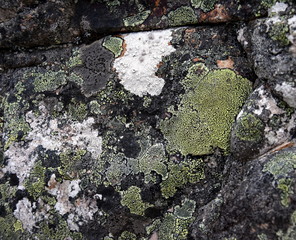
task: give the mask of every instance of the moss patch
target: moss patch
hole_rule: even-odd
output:
[[[238,75],[234,72],[228,69],[216,70],[211,71],[206,74],[192,74],[190,71],[184,83],[189,82],[192,87],[182,98],[178,111],[173,112],[174,115],[169,119],[165,119],[160,123],[160,127],[165,137],[168,141],[168,147],[169,151],[179,151],[184,155],[190,154],[197,155],[201,155],[213,153],[214,148],[221,148],[226,154],[229,149],[231,128],[236,116],[251,90],[251,83],[246,79]]]

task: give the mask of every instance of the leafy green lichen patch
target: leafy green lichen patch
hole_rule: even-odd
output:
[[[264,166],[263,171],[271,173],[274,177],[274,180],[275,184],[280,191],[281,189],[281,202],[283,206],[288,207],[290,202],[290,195],[293,194],[293,184],[294,182],[290,175],[290,174],[294,172],[296,168],[296,154],[292,152],[284,152],[274,155]]]
[[[114,37],[110,36],[105,38],[103,43],[102,45],[113,53],[115,57],[119,57],[121,54],[123,50],[123,39],[119,37]]]
[[[135,186],[131,186],[127,191],[123,191],[122,193],[122,197],[121,204],[124,206],[128,207],[131,213],[134,214],[140,215],[144,215],[144,211],[149,207],[151,207],[151,204],[143,202],[143,201],[140,194],[141,193],[141,189]]]
[[[213,9],[215,4],[218,1],[216,0],[191,0],[191,3],[194,8],[199,8],[203,10],[205,12],[207,12]]]
[[[197,17],[195,14],[194,10],[191,8],[186,6],[182,6],[173,11],[172,11],[168,14],[169,24],[173,26],[178,26],[188,24],[192,24],[196,22],[197,21]]]
[[[143,23],[144,23],[144,22],[149,16],[151,12],[150,10],[146,10],[146,11],[141,12],[135,15],[127,17],[123,19],[124,25],[126,27],[134,27],[139,25]]]
[[[251,83],[246,79],[227,69],[221,70],[214,70],[201,75],[189,73],[183,84],[190,81],[190,86],[194,86],[183,97],[179,106],[178,111],[173,111],[173,116],[169,119],[165,119],[160,123],[160,127],[165,137],[168,141],[168,149],[174,152],[179,151],[184,155],[190,154],[195,155],[201,155],[213,153],[214,148],[221,148],[226,154],[229,149],[230,133],[232,125],[236,116],[251,90]]]
[[[188,183],[196,183],[205,178],[203,162],[200,158],[196,160],[191,159],[189,160],[185,160],[185,161],[178,164],[176,163],[168,162],[168,171],[169,173],[168,178],[163,180],[161,184],[161,187],[162,195],[166,198],[172,197],[177,191],[177,189],[182,187],[186,185]]]

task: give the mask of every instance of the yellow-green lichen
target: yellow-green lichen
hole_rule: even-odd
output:
[[[263,171],[266,172],[270,172],[274,177],[274,183],[281,192],[281,202],[283,206],[288,207],[290,202],[290,195],[293,194],[293,185],[295,181],[291,178],[289,174],[293,173],[295,171],[296,167],[296,154],[291,152],[285,152],[283,153],[279,153],[272,157],[264,166]]]
[[[14,227],[15,231],[19,231],[23,232],[24,230],[22,224],[20,220],[18,220],[14,223]]]
[[[234,131],[234,135],[240,139],[240,140],[254,142],[258,142],[262,140],[264,132],[264,125],[261,119],[250,113],[246,114],[243,114],[238,120],[236,127]]]
[[[188,233],[189,233],[188,229],[190,224],[191,224],[194,219],[192,215],[195,209],[195,201],[187,199],[186,199],[182,202],[181,206],[176,206],[175,209],[174,213],[167,213],[158,228],[158,240],[184,240],[188,239]]]
[[[73,120],[82,121],[86,118],[87,114],[88,113],[86,104],[79,102],[73,99],[69,105],[69,111],[68,109],[69,114]]]
[[[25,234],[24,236],[23,230],[22,228],[14,227],[19,224],[17,222],[18,220],[11,214],[9,214],[4,217],[0,217],[0,239],[11,240],[21,239],[25,239]],[[22,235],[24,238],[21,238]]]
[[[122,194],[121,204],[124,206],[128,207],[131,213],[133,214],[140,215],[144,215],[144,211],[148,208],[152,206],[151,204],[143,202],[140,193],[141,193],[141,189],[135,186],[130,186],[127,191],[123,191],[121,192]]]
[[[67,76],[65,72],[61,70],[59,71],[49,71],[44,72],[46,73],[36,72],[29,73],[25,76],[28,77],[32,77],[34,78],[33,83],[35,91],[38,92],[53,91],[65,84],[67,83]]]
[[[218,147],[227,153],[229,149],[231,128],[236,116],[251,90],[251,83],[246,79],[227,68],[222,70],[214,70],[202,75],[189,73],[184,83],[191,82],[189,86],[195,86],[185,94],[182,99],[178,109],[170,119],[165,119],[160,123],[160,127],[165,137],[168,141],[168,150],[172,152],[180,151],[184,155],[190,154],[195,155],[201,155],[213,153],[214,149]]]
[[[271,25],[269,30],[268,33],[271,39],[277,41],[283,46],[289,45],[290,42],[287,36],[287,35],[289,32],[289,27],[287,23],[283,21],[284,22],[278,22],[274,23]]]
[[[207,12],[215,8],[214,7],[214,6],[217,1],[218,0],[191,0],[191,3],[194,8],[199,8],[203,10],[205,12]]]
[[[177,191],[177,188],[181,188],[182,187],[188,183],[195,183],[205,178],[203,163],[204,162],[200,159],[192,159],[182,162],[177,164],[177,163],[168,162],[168,171],[169,173],[168,178],[162,181],[161,186],[162,195],[166,198],[172,197]]]
[[[194,10],[191,8],[186,6],[182,6],[173,11],[172,11],[168,14],[169,24],[172,26],[176,26],[188,24],[193,24],[197,22],[197,17],[195,14]]]
[[[31,129],[29,125],[26,121],[24,116],[26,111],[29,107],[28,102],[22,98],[22,94],[25,89],[24,88],[23,84],[20,82],[16,84],[14,96],[15,96],[16,100],[12,102],[8,101],[8,97],[4,98],[3,103],[4,119],[3,131],[6,135],[5,140],[4,150],[6,150],[13,142],[18,141],[24,140],[26,136]]]
[[[290,219],[290,225],[288,229],[284,232],[281,230],[280,229],[277,233],[277,236],[282,240],[295,240],[296,238],[296,211],[294,211],[291,216]]]
[[[82,65],[83,63],[81,56],[81,53],[79,49],[73,49],[72,51],[72,55],[66,63],[66,65],[69,69],[70,68]]]
[[[119,240],[137,240],[137,238],[135,234],[127,231],[126,231],[122,232],[122,233],[118,239]]]
[[[121,54],[123,50],[123,39],[119,37],[115,37],[109,36],[105,38],[103,43],[102,45],[113,53],[115,57],[119,57]]]
[[[123,19],[124,25],[126,27],[134,27],[142,24],[149,16],[151,12],[150,10],[145,10],[147,11],[143,11],[135,15],[127,17]]]
[[[45,173],[46,169],[42,166],[41,161],[37,161],[39,162],[36,162],[34,167],[30,174],[30,175],[25,181],[25,187],[29,194],[36,200],[38,199],[45,190]]]

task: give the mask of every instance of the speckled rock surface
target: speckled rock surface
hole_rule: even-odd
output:
[[[292,2],[258,1],[241,2],[229,0],[219,1],[50,1],[19,1],[2,2],[0,10],[0,104],[0,239],[86,239],[180,240],[193,239],[295,239],[296,219],[295,171],[296,167],[295,129],[295,53],[296,9]]]

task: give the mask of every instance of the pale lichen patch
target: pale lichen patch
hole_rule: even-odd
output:
[[[126,44],[126,51],[124,55],[115,59],[114,66],[119,75],[120,80],[125,89],[141,97],[148,94],[153,95],[158,95],[160,94],[165,83],[164,79],[156,76],[157,66],[161,61],[162,57],[166,56],[175,51],[175,48],[170,45],[170,42],[172,38],[172,30],[164,30],[160,31],[143,32],[126,34],[122,36]]]
[[[275,90],[282,93],[283,94],[283,98],[285,102],[286,102],[292,107],[296,108],[296,97],[295,99],[296,93],[296,88],[292,86],[288,83],[286,82],[281,83],[283,84],[277,84],[275,88]]]

